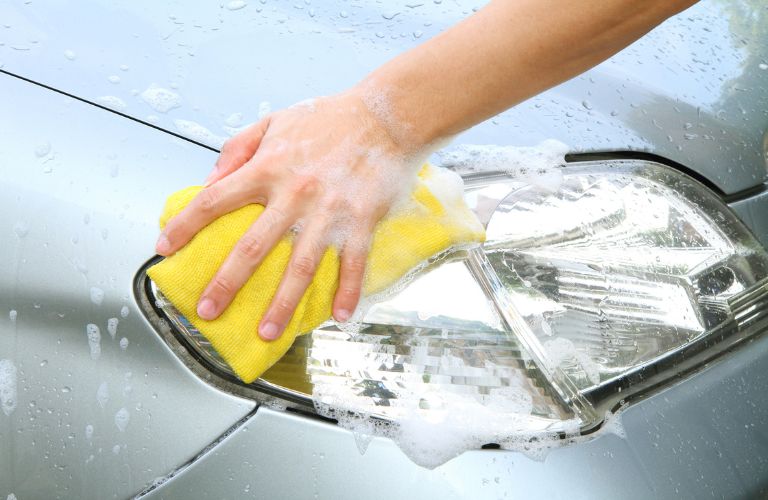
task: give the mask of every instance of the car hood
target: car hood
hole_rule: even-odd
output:
[[[0,73],[0,190],[0,253],[3,257],[0,273],[0,486],[22,498],[51,498],[55,492],[66,498],[124,498],[140,491],[156,478],[171,474],[254,410],[254,403],[217,390],[192,373],[168,347],[145,318],[133,294],[134,274],[153,254],[157,217],[168,192],[201,179],[216,155],[210,151],[87,104]]]
[[[311,96],[333,93],[352,85],[379,64],[443,30],[481,6],[483,2],[379,2],[364,0],[348,5],[331,2],[145,2],[86,0],[78,1],[7,3],[0,5],[0,62],[5,70],[120,110],[127,114],[215,147],[243,124],[257,120],[262,114]],[[459,136],[455,142],[529,146],[549,137],[559,139],[576,151],[639,151],[654,154],[693,169],[728,195],[759,185],[766,179],[765,134],[768,127],[768,61],[763,50],[768,44],[768,11],[761,0],[706,0],[672,18],[634,44],[596,68],[519,105]]]

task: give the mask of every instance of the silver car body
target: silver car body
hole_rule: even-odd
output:
[[[768,338],[760,337],[630,407],[621,415],[626,437],[606,433],[590,441],[551,451],[544,462],[511,451],[471,450],[432,471],[416,466],[390,441],[377,437],[362,456],[350,432],[307,415],[259,407],[199,370],[160,335],[143,314],[133,284],[137,272],[152,255],[157,216],[169,192],[204,179],[216,156],[215,150],[229,131],[265,113],[311,96],[341,91],[384,61],[468,15],[480,3],[431,2],[331,4],[311,2],[150,3],[64,0],[53,2],[6,2],[0,5],[0,243],[0,356],[15,373],[15,396],[0,415],[0,498],[122,498],[141,494],[151,498],[550,498],[749,497],[766,492],[768,481],[768,399],[764,395],[768,370]],[[706,0],[675,17],[605,63],[463,134],[454,142],[530,145],[552,137],[567,143],[577,158],[638,157],[658,159],[702,180],[724,198],[764,245],[768,243],[768,195],[764,190],[768,136],[768,13],[762,2]],[[173,93],[164,101],[152,100],[154,88]]]

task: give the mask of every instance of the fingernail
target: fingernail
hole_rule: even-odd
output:
[[[259,332],[261,337],[265,340],[272,340],[276,339],[279,335],[279,330],[277,325],[272,322],[268,322],[260,327]]]
[[[157,241],[156,246],[156,252],[159,254],[164,255],[170,252],[171,248],[170,242],[165,234],[161,233]]]
[[[337,321],[344,322],[345,322],[350,318],[351,314],[352,313],[348,310],[344,309],[338,309],[335,316],[337,320]]]
[[[199,302],[197,309],[197,313],[199,317],[206,320],[210,320],[215,319],[216,315],[216,307],[214,301],[208,298],[204,298]]]

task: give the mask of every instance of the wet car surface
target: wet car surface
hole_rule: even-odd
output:
[[[229,497],[337,498],[384,497],[498,498],[524,496],[575,498],[616,497],[749,497],[765,491],[768,473],[765,399],[766,339],[761,335],[636,400],[622,413],[623,437],[607,432],[594,439],[550,451],[543,462],[512,451],[472,450],[431,471],[413,464],[389,439],[375,438],[361,456],[353,434],[295,404],[290,412],[241,391],[184,352],[186,348],[160,332],[136,291],[136,275],[152,256],[157,216],[168,193],[204,179],[225,136],[261,114],[313,95],[332,93],[353,83],[378,64],[470,13],[475,6],[433,2],[389,7],[363,2],[349,5],[257,2],[201,5],[137,5],[127,2],[10,3],[0,6],[0,138],[0,182],[4,183],[0,221],[4,265],[0,267],[0,354],[5,395],[0,420],[0,494],[26,498],[123,498],[143,493],[152,498]],[[552,137],[570,145],[573,160],[639,157],[661,162],[695,177],[730,205],[761,243],[768,243],[765,192],[768,89],[767,10],[757,2],[703,2],[664,24],[644,39],[592,71],[528,101],[456,139],[458,143],[530,145]]]

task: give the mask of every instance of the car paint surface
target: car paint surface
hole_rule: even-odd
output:
[[[239,112],[243,123],[255,121],[268,109],[278,109],[312,96],[336,93],[352,85],[381,63],[449,27],[485,3],[478,1],[375,2],[259,1],[231,4],[244,7],[230,11],[230,2],[137,2],[126,0],[61,0],[50,2],[7,2],[0,5],[0,62],[4,69],[88,99],[113,96],[125,102],[125,113],[210,144],[220,144],[227,136],[227,120]],[[561,140],[577,151],[646,151],[692,168],[728,194],[747,189],[765,180],[768,121],[768,54],[768,11],[761,0],[705,0],[659,26],[648,35],[589,72],[529,100],[457,137],[455,142],[529,146],[549,138]],[[179,95],[179,107],[161,112],[149,105],[141,96],[155,85]]]
[[[0,359],[10,360],[16,369],[17,395],[12,411],[0,413],[0,495],[15,494],[17,498],[124,498],[190,459],[253,409],[255,403],[215,390],[188,370],[144,318],[133,297],[133,279],[137,269],[152,255],[157,216],[168,190],[203,174],[214,156],[210,151],[102,110],[5,75],[0,75],[0,190],[0,256]],[[98,351],[90,348],[86,325],[99,326]],[[119,319],[114,338],[108,328],[109,317]],[[103,300],[93,295],[92,288],[103,291]]]
[[[157,216],[166,196],[174,190],[203,180],[216,153],[117,115],[5,75],[0,75],[0,235],[0,248],[6,262],[0,269],[0,359],[12,359],[18,378],[18,399],[11,415],[0,414],[0,494],[19,498],[120,498],[138,493],[158,478],[173,473],[230,428],[236,432],[149,495],[161,498],[245,496],[287,498],[387,496],[426,497],[440,492],[448,497],[560,496],[566,498],[621,494],[747,496],[764,490],[768,441],[764,433],[768,402],[759,396],[765,386],[765,338],[733,353],[707,371],[630,408],[622,416],[627,439],[609,435],[551,453],[543,463],[516,453],[472,451],[431,472],[414,466],[391,442],[376,438],[365,455],[359,455],[351,432],[306,417],[260,409],[240,428],[238,422],[252,413],[254,404],[222,392],[193,375],[142,318],[132,293],[134,272],[152,255]],[[89,100],[112,95],[126,102],[125,114],[210,145],[223,141],[229,116],[241,112],[243,123],[312,95],[332,93],[350,85],[380,63],[468,15],[476,4],[451,2],[377,3],[250,2],[234,11],[224,3],[69,1],[0,3],[0,68]],[[647,151],[687,166],[728,194],[756,187],[764,181],[768,100],[765,7],[758,2],[704,1],[594,70],[526,102],[456,138],[456,142],[530,145],[554,137],[581,151]],[[765,245],[768,237],[768,196],[763,193],[731,203]],[[154,84],[179,94],[181,106],[162,113],[150,107],[140,95]],[[99,325],[101,354],[92,360],[86,325]],[[103,303],[91,301],[91,286],[104,290]],[[114,340],[108,332],[107,321],[120,319]]]

